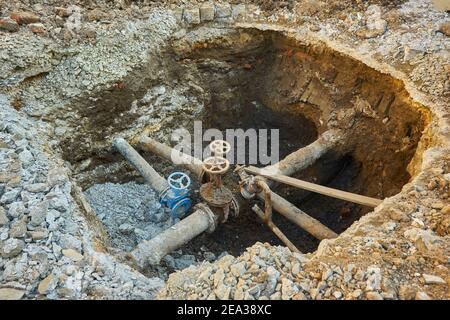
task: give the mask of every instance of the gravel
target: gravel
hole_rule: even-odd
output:
[[[146,277],[120,262],[116,258],[93,247],[97,241],[86,221],[85,215],[76,204],[72,192],[75,188],[67,174],[67,168],[62,167],[62,161],[51,152],[44,150],[48,144],[48,127],[45,123],[29,119],[18,113],[10,104],[8,98],[0,94],[0,198],[2,199],[0,209],[0,299],[64,299],[108,298],[113,299],[151,299],[156,291],[162,287],[164,281],[155,277]],[[28,158],[19,156],[26,149],[33,155],[33,161],[28,162]]]
[[[154,237],[162,231],[171,226],[170,210],[159,205],[158,196],[150,186],[133,182],[121,184],[107,183],[94,185],[85,191],[86,196],[97,216],[106,228],[109,235],[114,246],[124,251],[130,251],[140,242]]]
[[[333,49],[362,61],[382,72],[392,74],[405,84],[412,97],[428,106],[434,115],[420,145],[420,168],[401,192],[358,221],[336,240],[323,241],[314,255],[296,255],[285,248],[257,243],[239,257],[208,255],[210,262],[197,263],[192,256],[178,252],[164,258],[164,262],[174,268],[186,268],[171,275],[159,298],[224,299],[448,299],[449,271],[449,196],[450,174],[448,170],[448,95],[450,84],[448,77],[448,35],[441,26],[448,21],[447,13],[434,10],[430,1],[411,0],[394,9],[382,7],[377,12],[348,8],[344,16],[331,12],[323,19],[320,11],[328,11],[317,0],[318,15],[309,15],[302,1],[294,11],[283,10],[265,18],[259,16],[260,10],[254,7],[246,22],[248,28],[284,29],[284,23],[294,22],[286,29],[302,38],[325,43]],[[37,35],[29,32],[28,27],[15,25],[7,16],[16,7],[29,7],[10,0],[2,12],[0,38],[0,88],[8,88],[11,100],[0,93],[0,299],[68,298],[73,299],[151,299],[164,284],[160,278],[146,277],[120,262],[103,247],[95,228],[75,201],[73,191],[76,186],[70,175],[70,169],[61,158],[54,132],[71,137],[86,118],[72,108],[78,99],[92,96],[103,90],[121,86],[121,80],[135,78],[134,70],[145,70],[150,81],[157,84],[162,65],[155,58],[172,33],[181,29],[168,10],[158,10],[140,19],[131,16],[142,11],[136,6],[124,10],[114,9],[113,14],[88,20],[105,20],[83,26],[96,39],[82,39],[83,29],[70,24],[78,17],[59,16],[60,25],[54,27],[58,22],[50,5],[41,20],[49,33]],[[122,185],[100,185],[91,187],[128,191],[112,195],[105,191],[103,198],[90,199],[95,211],[104,213],[101,219],[115,246],[124,250],[165,227],[167,214],[149,204],[156,204],[154,193],[134,183]],[[123,198],[121,213],[102,203],[111,203],[130,191],[136,202]],[[152,112],[142,119],[141,129],[150,124],[156,127],[161,123]],[[153,95],[152,107],[162,105],[157,100],[170,95],[159,91]],[[187,100],[182,108],[195,104]],[[167,109],[174,102],[167,99]],[[154,201],[145,202],[149,194]],[[81,14],[91,10],[82,7]],[[180,98],[188,94],[180,91]],[[102,146],[110,144],[106,138]]]

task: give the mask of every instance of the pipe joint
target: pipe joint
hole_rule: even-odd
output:
[[[209,233],[210,233],[214,232],[217,226],[218,226],[219,220],[218,216],[210,209],[208,205],[202,203],[198,203],[195,207],[196,210],[200,210],[208,217],[209,221],[209,225],[207,230],[205,230]]]

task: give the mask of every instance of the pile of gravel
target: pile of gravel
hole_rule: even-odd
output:
[[[158,200],[158,194],[148,185],[130,182],[123,184],[106,183],[94,185],[85,191],[85,194],[92,207],[99,219],[104,225],[109,235],[114,246],[124,251],[130,251],[140,242],[154,237],[161,232],[171,226],[171,222],[170,211],[166,208],[161,206]]]

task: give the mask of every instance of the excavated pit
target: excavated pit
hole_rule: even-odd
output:
[[[132,76],[140,78],[131,85],[119,83],[109,90],[88,98],[80,98],[79,105],[75,107],[82,120],[68,125],[74,129],[60,141],[64,156],[71,165],[78,183],[86,190],[95,185],[107,183],[144,182],[111,146],[111,138],[121,135],[130,141],[144,131],[159,141],[170,144],[170,133],[181,126],[192,132],[194,120],[203,120],[203,129],[216,128],[220,130],[257,128],[280,129],[280,158],[312,142],[328,128],[338,128],[347,133],[340,144],[307,169],[297,173],[295,177],[339,189],[381,199],[394,195],[408,182],[417,166],[416,148],[429,118],[426,109],[411,99],[400,81],[319,44],[306,44],[278,32],[237,29],[216,29],[206,30],[202,27],[174,40],[158,61],[165,73],[157,79],[147,77],[144,70],[135,70]],[[181,249],[184,254],[192,254],[202,261],[205,251],[219,255],[225,251],[236,256],[257,241],[278,245],[282,244],[250,209],[253,203],[241,200],[241,212],[239,218],[230,218],[227,223],[219,226],[214,233],[200,235]],[[373,209],[366,207],[277,184],[275,191],[336,232],[341,233],[355,221]],[[319,241],[275,212],[274,221],[292,242],[304,253],[316,250]],[[177,168],[169,162],[148,153],[142,153],[149,163],[165,177]],[[227,186],[237,193],[237,176],[230,170],[225,180]],[[194,202],[198,201],[198,182],[194,181],[192,188]]]

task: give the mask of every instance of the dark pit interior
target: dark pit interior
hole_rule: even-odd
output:
[[[428,112],[409,97],[401,82],[362,63],[319,44],[306,44],[276,32],[238,29],[211,35],[209,39],[195,38],[195,30],[187,37],[174,41],[161,58],[167,73],[166,86],[171,87],[174,83],[194,83],[197,89],[185,91],[187,95],[194,96],[203,106],[198,114],[181,109],[168,113],[172,120],[149,134],[162,142],[169,143],[169,132],[181,126],[192,130],[193,120],[203,120],[203,129],[216,128],[220,130],[257,128],[280,129],[280,158],[312,142],[328,128],[339,128],[349,133],[341,146],[329,152],[309,168],[297,173],[295,177],[339,189],[381,199],[397,194],[412,175],[407,169],[413,157],[422,132],[428,121]],[[130,166],[110,147],[111,123],[120,122],[116,134],[132,128],[136,113],[124,126],[133,98],[142,110],[146,104],[141,102],[145,90],[157,84],[142,79],[143,88],[115,89],[101,95],[115,97],[123,90],[127,99],[121,100],[120,116],[103,109],[105,105],[92,98],[90,111],[96,111],[96,117],[113,117],[111,121],[99,122],[94,132],[90,126],[78,129],[74,136],[64,138],[61,145],[68,161],[73,165],[75,176],[84,188],[95,183],[112,182],[143,181]],[[227,223],[220,225],[213,234],[202,234],[182,248],[183,252],[198,255],[203,245],[217,255],[225,251],[237,256],[257,241],[278,245],[282,244],[251,210],[252,203],[241,199],[241,212],[239,218],[230,218]],[[336,232],[341,233],[355,221],[373,209],[277,184],[275,191]],[[312,252],[317,248],[318,240],[274,212],[274,222],[302,252]],[[152,155],[143,153],[148,162],[166,177],[176,168],[169,162]],[[230,169],[224,183],[237,194],[237,175]],[[88,152],[86,146],[72,143],[80,137],[93,141]],[[193,198],[198,201],[198,183],[193,184]],[[71,157],[73,153],[81,156]]]

